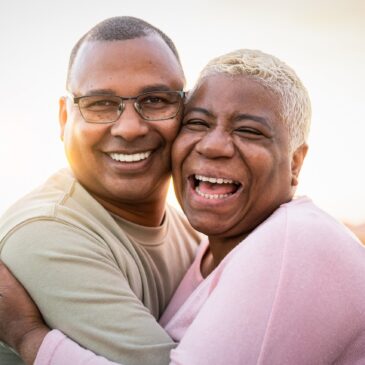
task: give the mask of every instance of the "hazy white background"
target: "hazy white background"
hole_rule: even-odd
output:
[[[313,105],[313,120],[310,142],[310,151],[302,173],[299,192],[311,196],[316,203],[339,218],[355,222],[365,221],[365,117],[365,0],[283,0],[279,1],[215,0],[156,1],[120,0],[39,1],[0,0],[0,214],[13,201],[40,183],[55,170],[66,165],[62,146],[58,134],[58,97],[63,94],[69,52],[77,39],[96,23],[107,17],[118,15],[130,15],[142,18],[161,28],[174,40],[180,52],[190,86],[205,63],[212,57],[239,48],[256,48],[273,54],[284,60],[296,70],[309,90]]]

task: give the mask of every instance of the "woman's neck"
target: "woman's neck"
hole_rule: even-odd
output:
[[[210,274],[220,263],[229,252],[237,246],[247,235],[237,237],[229,238],[225,238],[214,236],[209,236],[209,247],[207,251],[203,257],[201,265],[201,273],[204,278]]]

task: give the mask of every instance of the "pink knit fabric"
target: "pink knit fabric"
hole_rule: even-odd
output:
[[[308,198],[300,198],[282,206],[224,258],[219,266],[203,281],[200,272],[200,262],[208,244],[203,244],[197,258],[183,280],[161,321],[171,336],[180,343],[171,354],[171,364],[192,365],[248,364],[274,365],[365,364],[365,249],[349,231],[331,217],[319,209]],[[35,365],[81,364],[98,365],[115,364],[93,355],[62,336],[59,332],[53,331],[45,338],[37,358]]]

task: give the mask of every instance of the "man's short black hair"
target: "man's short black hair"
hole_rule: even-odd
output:
[[[151,34],[158,34],[171,50],[181,66],[181,63],[178,52],[173,42],[167,35],[157,28],[142,19],[128,16],[118,16],[116,17],[108,18],[97,24],[79,39],[73,48],[70,56],[67,74],[67,87],[69,83],[72,67],[77,54],[82,44],[88,41],[106,41],[129,40],[147,36]]]

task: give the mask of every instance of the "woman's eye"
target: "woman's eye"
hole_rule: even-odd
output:
[[[209,126],[209,124],[205,121],[198,119],[191,119],[189,120],[185,120],[182,122],[182,126],[191,130],[203,130],[208,128]]]
[[[235,131],[242,135],[255,136],[262,136],[263,134],[262,132],[256,129],[252,128],[245,127],[243,128],[239,128]]]

